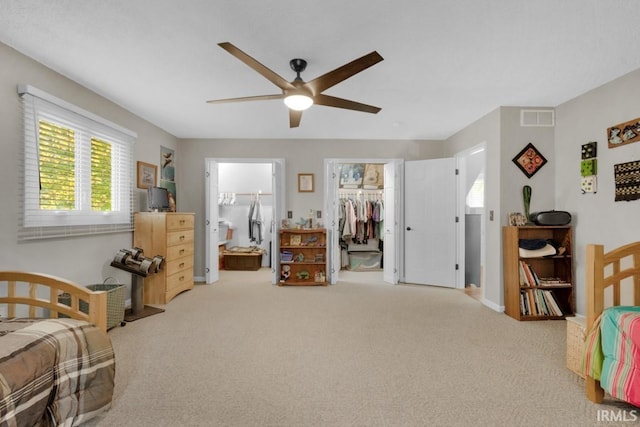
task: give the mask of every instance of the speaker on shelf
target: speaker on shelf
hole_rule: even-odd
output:
[[[536,225],[547,226],[561,226],[568,225],[571,221],[572,218],[570,213],[565,211],[557,211],[553,210],[551,211],[544,211],[531,214],[531,219]]]

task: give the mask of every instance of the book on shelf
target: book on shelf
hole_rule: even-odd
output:
[[[539,286],[539,281],[538,277],[533,269],[530,264],[526,263],[527,262],[521,260],[519,263],[520,271],[520,282],[521,286],[534,287]]]
[[[563,313],[558,304],[552,292],[548,290],[542,290],[541,292],[543,293],[544,297],[548,303],[550,314],[551,315],[559,316],[563,316]]]
[[[571,286],[571,283],[558,277],[538,277],[531,264],[521,260],[519,263],[520,276],[519,278],[521,287],[562,287]]]
[[[563,316],[563,313],[559,306],[557,301],[552,291],[543,289],[522,289],[520,295],[520,302],[521,314],[527,316]]]
[[[556,277],[546,277],[542,278],[539,278],[539,282],[540,286],[551,287],[556,286],[560,287],[561,286],[567,286],[571,285],[571,283]]]

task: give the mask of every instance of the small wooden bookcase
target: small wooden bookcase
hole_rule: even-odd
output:
[[[322,228],[314,229],[281,229],[279,234],[280,240],[280,285],[300,285],[304,286],[317,285],[327,286],[327,275],[326,266],[327,250],[326,230]]]
[[[572,228],[568,226],[508,226],[503,228],[503,272],[505,307],[505,313],[517,320],[538,320],[561,319],[574,315],[573,266],[572,255],[573,251]],[[553,256],[535,257],[520,257],[519,244],[519,239],[538,239],[551,240],[563,248],[563,252]]]

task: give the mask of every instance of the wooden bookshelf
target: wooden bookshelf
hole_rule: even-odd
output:
[[[280,229],[280,285],[300,285],[305,286],[316,285],[327,286],[327,277],[326,264],[327,260],[326,239],[326,229]]]
[[[572,253],[573,249],[572,228],[568,226],[508,226],[503,228],[503,270],[505,309],[506,314],[518,320],[544,320],[563,319],[567,316],[574,316],[573,266]],[[563,253],[550,256],[538,257],[521,257],[519,250],[519,239],[537,239],[552,240],[565,249]]]

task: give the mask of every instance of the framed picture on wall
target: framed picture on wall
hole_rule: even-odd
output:
[[[310,173],[298,173],[298,192],[314,192],[314,174]]]
[[[339,187],[347,189],[362,188],[363,179],[365,170],[365,164],[361,163],[356,163],[352,164],[342,164],[339,183]]]
[[[157,185],[157,166],[155,165],[139,161],[137,163],[137,187],[141,189],[147,189]]]

